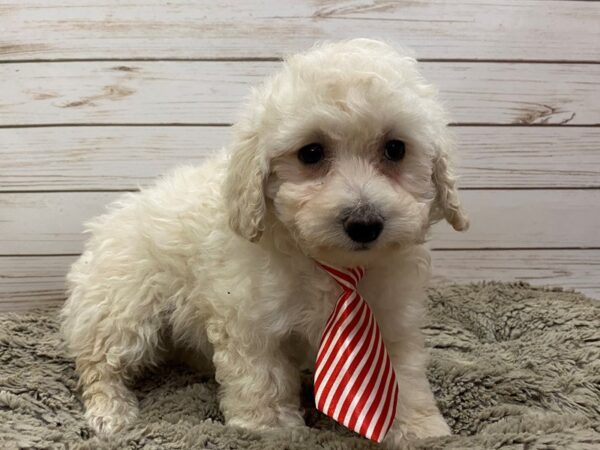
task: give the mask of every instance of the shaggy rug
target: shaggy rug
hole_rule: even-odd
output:
[[[535,288],[525,284],[483,283],[430,290],[429,318],[424,330],[431,353],[429,375],[442,412],[456,435],[449,437],[423,440],[414,443],[414,449],[579,449],[600,449],[600,303],[573,292]],[[216,383],[182,367],[161,368],[138,382],[136,386],[141,412],[137,426],[108,442],[102,442],[91,433],[82,416],[82,408],[74,388],[76,380],[72,362],[61,353],[56,310],[0,315],[0,448],[137,449],[375,449],[379,447],[355,436],[312,409],[308,373],[303,393],[308,427],[302,429],[255,432],[224,426],[217,404]]]

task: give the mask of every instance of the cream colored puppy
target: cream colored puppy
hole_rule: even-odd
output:
[[[70,296],[63,309],[63,332],[78,370],[87,417],[95,432],[110,434],[136,419],[136,398],[126,384],[143,369],[159,362],[171,344],[203,355],[213,363],[220,388],[220,404],[227,424],[255,429],[304,425],[299,403],[299,348],[316,348],[327,319],[340,293],[337,284],[315,264],[315,259],[337,266],[365,265],[367,273],[359,287],[379,323],[399,381],[399,408],[386,442],[395,445],[406,439],[449,434],[449,429],[438,411],[425,374],[426,356],[419,326],[430,261],[423,243],[430,225],[444,217],[457,231],[467,228],[449,161],[451,147],[446,117],[434,90],[419,74],[415,60],[378,41],[360,39],[318,46],[288,59],[279,72],[253,91],[244,116],[235,126],[231,146],[199,167],[179,168],[150,188],[123,197],[88,226],[91,237],[68,276]]]

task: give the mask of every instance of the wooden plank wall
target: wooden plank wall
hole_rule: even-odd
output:
[[[437,226],[433,241],[436,282],[485,279],[516,280],[569,287],[600,298],[600,3],[550,0],[364,1],[319,0],[163,2],[158,0],[87,0],[79,2],[32,0],[5,0],[0,5],[0,310],[16,310],[63,300],[64,275],[82,247],[82,222],[99,212],[121,192],[138,188],[177,163],[197,163],[228,142],[229,129],[250,86],[278,67],[281,57],[309,47],[318,40],[369,36],[414,49],[426,76],[438,85],[451,113],[459,145],[462,194],[474,224],[468,234],[455,234],[446,226]]]

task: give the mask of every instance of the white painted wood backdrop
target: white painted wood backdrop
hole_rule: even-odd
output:
[[[250,86],[275,69],[283,55],[307,48],[317,40],[357,37],[379,38],[415,49],[425,75],[439,86],[454,119],[453,126],[459,140],[462,195],[474,223],[468,234],[453,233],[447,226],[437,225],[433,242],[436,282],[485,279],[516,280],[575,288],[600,298],[600,2],[534,0],[378,1],[305,0],[251,1],[218,0],[164,2],[159,0],[79,0],[0,0],[0,310],[19,309],[63,300],[64,274],[80,251],[82,222],[99,212],[122,191],[135,189],[179,162],[199,162],[228,141],[229,126]]]

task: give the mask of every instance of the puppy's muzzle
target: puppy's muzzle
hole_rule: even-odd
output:
[[[344,216],[342,222],[344,230],[349,237],[355,242],[365,244],[375,241],[382,232],[384,225],[383,217],[372,207],[368,205],[358,207],[347,212]]]

